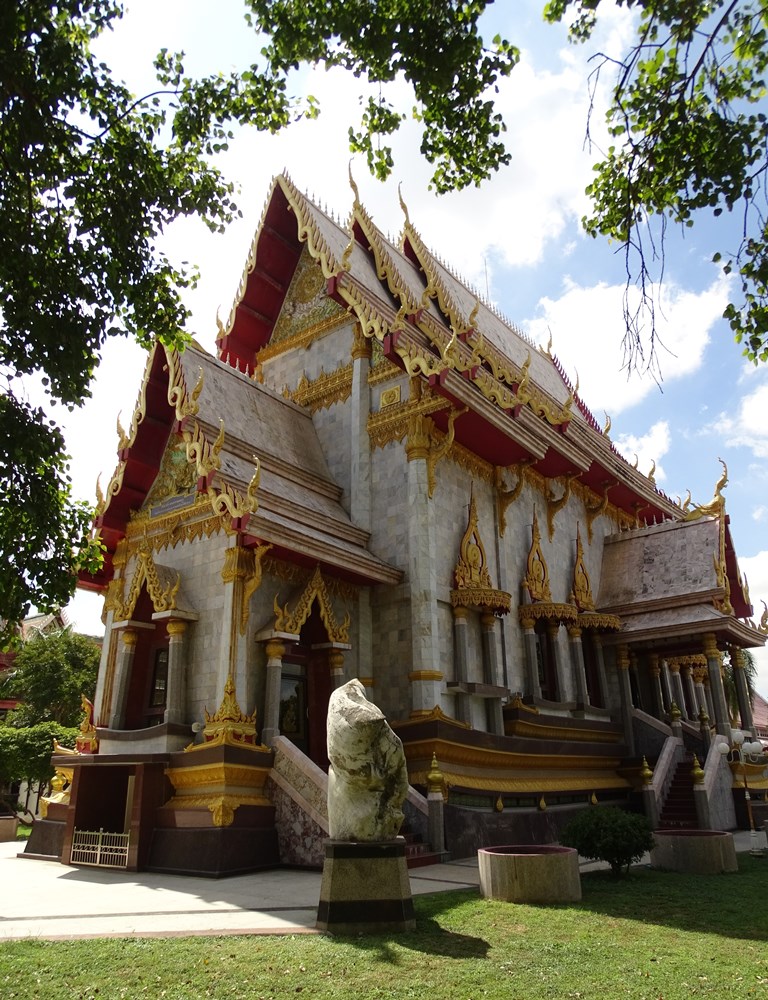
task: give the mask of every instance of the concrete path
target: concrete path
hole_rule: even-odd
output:
[[[103,937],[314,933],[321,882],[321,872],[277,870],[217,880],[143,872],[131,873],[116,870],[64,866],[58,863],[19,857],[24,842],[0,843],[0,941],[23,938],[64,939]],[[409,870],[412,895],[475,888],[479,884],[477,862],[476,858]],[[750,833],[740,830],[733,835],[737,852],[750,850]],[[601,867],[599,863],[581,862],[582,873]],[[761,834],[760,848],[766,847],[765,834]]]
[[[0,843],[0,940],[27,938],[64,939],[98,937],[216,935],[225,934],[314,933],[321,882],[320,871],[276,870],[222,879],[212,879],[70,866],[20,857],[24,842]],[[478,875],[476,859],[413,869],[409,872],[413,895],[478,886]]]

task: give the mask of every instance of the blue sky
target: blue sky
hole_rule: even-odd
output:
[[[521,63],[501,86],[497,101],[506,118],[512,163],[481,188],[438,198],[428,190],[429,171],[418,155],[419,136],[410,125],[395,140],[396,171],[384,186],[370,178],[361,156],[351,162],[362,200],[380,227],[396,236],[403,221],[396,190],[400,181],[410,216],[427,244],[496,304],[505,315],[543,343],[552,332],[553,348],[572,378],[579,377],[582,395],[600,423],[610,413],[614,443],[646,473],[656,461],[656,483],[674,498],[691,491],[695,502],[708,502],[721,472],[720,457],[728,464],[727,509],[742,571],[746,572],[758,619],[768,595],[768,367],[747,364],[721,316],[729,288],[711,261],[714,250],[727,248],[727,237],[705,217],[691,231],[670,234],[663,290],[661,332],[667,349],[658,352],[662,383],[623,372],[622,331],[623,258],[605,241],[586,238],[579,223],[588,206],[584,191],[597,155],[584,144],[588,99],[586,79],[589,49],[568,45],[563,28],[544,25],[537,1],[521,0],[492,7],[492,26],[522,48]],[[205,346],[213,348],[217,308],[226,318],[272,176],[285,168],[299,186],[346,218],[353,200],[346,175],[350,159],[345,132],[357,119],[360,82],[340,73],[304,70],[296,75],[294,94],[315,94],[323,108],[319,121],[295,124],[278,138],[242,131],[218,164],[239,186],[243,218],[222,237],[212,237],[199,222],[183,221],[165,236],[163,247],[172,257],[197,262],[203,275],[200,286],[188,299],[193,312],[192,331]],[[152,87],[152,57],[162,47],[185,50],[187,69],[193,73],[244,67],[255,57],[259,41],[242,20],[242,0],[163,0],[128,0],[125,21],[99,43],[99,53],[137,93]],[[114,466],[117,412],[129,421],[143,368],[143,355],[126,341],[115,341],[106,352],[90,404],[74,415],[58,414],[66,424],[75,488],[91,500],[97,474],[105,484]],[[630,31],[626,12],[607,9],[594,47],[619,53]],[[70,610],[79,628],[95,630],[94,603],[80,599]],[[760,654],[759,689],[768,694],[768,656]],[[396,83],[391,96],[410,108],[408,88]],[[592,123],[598,140],[602,130],[599,108]]]

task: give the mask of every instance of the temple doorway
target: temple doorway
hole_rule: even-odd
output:
[[[328,702],[331,692],[329,653],[331,649],[326,629],[320,617],[317,601],[315,601],[310,614],[302,627],[298,643],[291,644],[283,656],[279,713],[279,732],[285,736],[325,771],[328,767],[326,725]]]

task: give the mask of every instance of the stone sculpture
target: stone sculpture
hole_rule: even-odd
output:
[[[402,805],[408,790],[408,777],[402,743],[389,726],[381,710],[367,700],[362,683],[355,678],[339,688],[330,697],[327,720],[327,740],[329,761],[328,800],[329,833],[332,840],[361,841],[385,841],[396,838],[403,820]]]

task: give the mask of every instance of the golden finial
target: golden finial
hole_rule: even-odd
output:
[[[495,803],[494,807],[496,812],[501,813],[504,808],[504,804],[501,796],[499,795]]]
[[[128,445],[129,441],[120,419],[121,413],[118,413],[116,421],[116,429],[118,437],[118,451],[122,450]]]
[[[763,603],[764,610],[757,630],[763,633],[768,633],[768,604],[766,604],[765,600],[761,600],[762,605]]]
[[[546,811],[547,805],[544,795],[542,795],[538,803],[538,809],[541,811]]]
[[[704,783],[705,774],[701,767],[698,757],[694,754],[693,759],[693,764],[691,774],[694,786],[695,785]]]
[[[441,771],[436,757],[436,753],[433,752],[430,768],[426,775],[427,787],[428,793],[442,793],[444,785],[444,777]]]
[[[723,472],[715,487],[715,498],[720,498],[723,490],[728,483],[728,472],[726,464],[722,458],[718,458],[723,467]]]
[[[477,318],[479,313],[480,303],[479,299],[476,299],[475,304],[469,316],[468,321],[468,328],[472,329],[476,326]]]
[[[97,513],[101,513],[104,509],[105,505],[105,498],[101,486],[101,471],[98,475],[96,483],[96,492],[97,502],[96,507]]]
[[[553,338],[551,328],[548,328],[549,336],[547,345],[543,352],[546,356],[552,359],[552,354]]]
[[[409,215],[407,206],[403,198],[401,189],[402,187],[402,183],[398,183],[398,194],[400,206],[405,216],[406,225],[410,225]]]
[[[705,708],[702,706],[699,711],[698,718],[701,726],[708,728],[710,720]]]
[[[673,723],[679,721],[682,714],[676,702],[672,701],[670,707],[670,717]]]
[[[634,458],[635,460],[633,465],[633,469],[638,469],[639,462],[639,458],[637,454],[638,453],[632,453],[634,454]]]
[[[220,305],[218,305],[216,313],[216,321],[217,333],[216,340],[217,342],[223,340],[227,332],[225,327],[220,317]]]
[[[349,180],[350,186],[354,194],[354,206],[356,207],[360,206],[359,190],[355,181],[352,173],[351,166],[352,160],[350,159],[348,167]]]
[[[686,498],[681,502],[680,506],[683,511],[687,511],[690,506],[691,501],[692,497],[690,489],[688,488]]]
[[[652,484],[655,484],[656,461],[652,459],[652,465],[647,477]]]
[[[595,792],[592,792],[592,793],[590,797],[590,804],[594,806],[598,804],[598,798]]]
[[[605,437],[608,437],[611,429],[612,423],[611,418],[608,413],[604,411],[605,418],[606,418],[604,427],[602,432]]]
[[[653,777],[653,773],[649,765],[645,756],[643,756],[640,771],[640,775],[643,785],[650,785]]]

